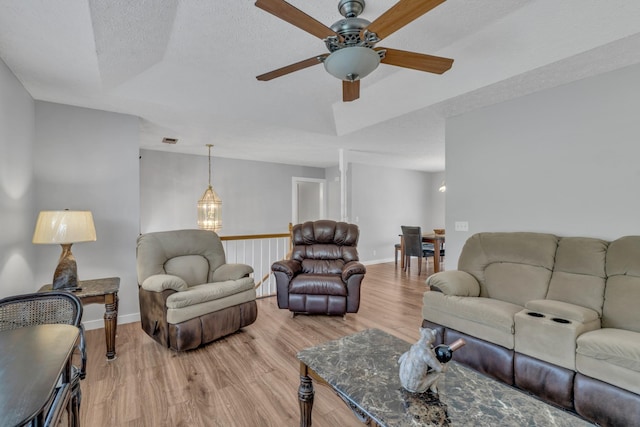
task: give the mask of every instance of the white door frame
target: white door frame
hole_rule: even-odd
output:
[[[292,224],[298,224],[298,182],[304,182],[319,183],[319,206],[320,204],[319,218],[323,219],[326,215],[326,204],[325,200],[326,188],[326,179],[322,179],[299,177],[292,177]]]

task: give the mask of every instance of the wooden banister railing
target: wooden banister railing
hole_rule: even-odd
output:
[[[290,257],[291,247],[291,234],[292,224],[289,223],[289,233],[278,233],[247,235],[225,236],[220,236],[225,252],[228,263],[241,263],[251,265],[254,270],[254,277],[256,281],[256,293],[258,297],[263,297],[275,295],[276,291],[275,280],[271,274],[271,264],[276,261]]]

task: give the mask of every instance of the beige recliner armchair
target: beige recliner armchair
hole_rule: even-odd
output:
[[[178,230],[143,234],[137,239],[137,269],[141,322],[143,330],[159,343],[177,351],[193,349],[236,331],[255,322],[257,315],[256,297],[254,280],[250,275],[253,271],[252,266],[241,264],[227,264],[223,247],[218,235],[211,231],[199,230]]]

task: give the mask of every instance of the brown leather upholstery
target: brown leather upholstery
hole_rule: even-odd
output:
[[[515,353],[514,362],[515,385],[520,388],[528,391],[548,402],[550,402],[566,409],[573,410],[573,383],[575,371],[560,367],[520,353]]]
[[[295,225],[292,230],[292,251],[290,259],[276,262],[271,266],[276,278],[278,308],[286,308],[295,313],[340,315],[358,312],[360,300],[360,288],[366,269],[359,261],[357,247],[359,232],[357,225],[329,220],[321,220]]]
[[[638,395],[603,382],[577,373],[575,377],[574,386],[574,403],[576,412],[584,418],[593,422],[602,427],[637,426],[640,422],[640,399]]]

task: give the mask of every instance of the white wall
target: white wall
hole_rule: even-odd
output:
[[[349,165],[350,195],[350,205],[349,221],[359,224],[360,232],[358,249],[361,260],[370,263],[392,260],[394,255],[394,245],[398,243],[402,225],[414,225],[421,226],[425,232],[435,227],[431,206],[433,187],[433,178],[431,173],[390,168],[353,163]]]
[[[286,233],[292,214],[292,176],[323,179],[325,169],[261,162],[216,158],[212,149],[212,185],[222,200],[223,227],[219,235]],[[148,150],[140,150],[141,157],[140,172],[141,232],[158,231],[191,228],[197,228],[196,203],[208,185],[208,157]]]
[[[0,59],[0,221],[2,225],[0,229],[0,298],[11,295],[35,291],[33,267],[35,257],[33,247],[31,242],[35,220],[35,199],[33,191],[33,175],[32,158],[35,128],[34,122],[35,104],[32,98],[4,63]]]
[[[450,268],[455,266],[464,241],[473,233],[484,231],[525,231],[548,232],[566,236],[585,236],[612,239],[625,235],[640,234],[640,115],[640,66],[636,65],[481,109],[447,120],[446,133],[447,188],[446,216],[447,230],[453,230],[455,221],[469,221],[469,232],[447,232],[447,255]]]
[[[116,276],[121,278],[120,291],[119,317],[125,321],[137,320],[138,307],[135,252],[139,218],[139,123],[137,117],[38,101],[35,108],[35,145],[33,150],[36,206],[34,211],[68,209],[92,210],[97,234],[97,242],[74,244],[72,249],[78,265],[79,280]],[[58,245],[36,245],[36,257],[34,291],[43,284],[51,282],[61,249]],[[104,305],[85,306],[83,321],[88,328],[103,326]]]

